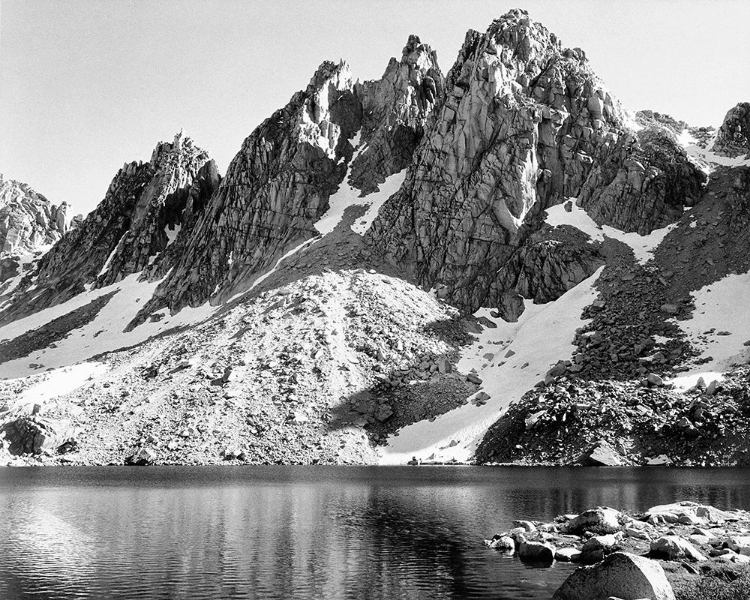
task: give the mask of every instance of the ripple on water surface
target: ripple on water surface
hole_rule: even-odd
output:
[[[545,520],[600,504],[638,511],[677,499],[694,500],[724,508],[750,508],[750,471],[737,469],[599,469],[291,467],[162,467],[154,468],[29,468],[0,470],[0,537],[4,542],[0,558],[0,599],[273,598],[389,599],[440,598],[548,599],[573,567],[560,563],[549,569],[535,568],[483,547],[482,539],[510,526],[513,519]]]

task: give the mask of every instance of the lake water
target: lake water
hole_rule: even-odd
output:
[[[481,540],[509,527],[514,519],[545,520],[598,505],[637,510],[679,499],[695,500],[722,508],[750,508],[750,470],[421,467],[254,467],[46,468],[0,468],[0,599],[140,598],[375,599],[449,598],[548,599],[573,568],[560,562],[551,568],[535,568],[486,548]]]

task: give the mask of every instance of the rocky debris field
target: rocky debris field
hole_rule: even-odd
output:
[[[750,368],[741,366],[720,382],[699,380],[697,385],[683,393],[665,384],[661,378],[651,372],[639,381],[584,381],[561,377],[552,385],[529,392],[491,428],[477,452],[476,460],[481,463],[502,463],[617,466],[621,465],[750,466],[750,447],[745,433],[750,427]]]
[[[52,375],[42,374],[33,382],[7,381],[0,383],[0,438],[10,464],[214,464],[219,463],[362,464],[377,462],[376,446],[394,427],[443,412],[462,402],[477,388],[453,369],[459,342],[468,338],[456,310],[402,280],[372,270],[356,269],[334,272],[326,270],[259,293],[255,298],[229,305],[219,315],[189,330],[168,332],[137,347],[114,352],[100,358],[109,369],[72,392],[40,404],[32,415],[13,407],[13,401],[21,389]]]
[[[690,318],[697,309],[690,293],[733,273],[745,273],[750,267],[750,240],[747,233],[750,214],[747,192],[750,187],[750,168],[718,169],[700,201],[673,226],[646,264],[637,261],[629,246],[607,237],[599,249],[607,263],[595,285],[599,296],[582,314],[590,321],[576,332],[573,356],[552,366],[542,381],[507,411],[486,435],[475,457],[481,463],[628,465],[666,464],[703,466],[748,464],[750,447],[743,433],[750,424],[750,407],[747,400],[748,367],[738,363],[722,382],[703,381],[683,395],[664,382],[713,360],[711,356],[700,357],[679,326],[679,320]],[[702,333],[699,342],[731,332],[710,330]]]
[[[556,561],[576,562],[583,565],[571,574],[553,596],[553,600],[605,600],[609,598],[649,598],[653,600],[694,600],[706,580],[714,579],[724,584],[747,576],[750,559],[750,513],[743,510],[720,510],[713,507],[685,501],[651,508],[643,514],[633,514],[606,507],[599,507],[574,515],[561,515],[550,523],[515,521],[513,529],[496,534],[484,542],[489,548],[504,553],[515,554],[520,560],[538,567],[550,566]]]

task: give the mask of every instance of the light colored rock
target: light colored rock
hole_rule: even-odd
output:
[[[491,548],[507,552],[514,552],[516,547],[515,541],[512,537],[506,536],[499,536],[490,540],[486,540],[486,544]]]
[[[662,567],[655,561],[628,553],[615,552],[594,566],[578,568],[553,595],[553,600],[607,600],[613,596],[625,600],[635,600],[645,598],[653,600],[675,600],[675,595]]]
[[[537,530],[537,528],[532,522],[528,521],[521,520],[517,520],[513,522],[515,527],[520,528],[527,532],[532,532]]]
[[[615,533],[622,530],[620,522],[622,516],[620,512],[614,509],[605,507],[598,507],[595,509],[587,510],[568,522],[564,527],[567,532],[580,534],[586,531],[599,534],[606,534]]]
[[[650,555],[654,557],[663,558],[674,560],[685,558],[696,561],[703,561],[707,560],[690,542],[676,535],[667,535],[651,542],[650,549]]]
[[[589,539],[582,545],[580,561],[584,564],[594,564],[603,560],[608,555],[612,553],[618,549],[619,537],[614,534],[607,534],[609,535],[595,536]]]
[[[565,547],[556,549],[554,558],[559,561],[570,562],[579,562],[581,555],[581,551],[576,548],[572,547]]]

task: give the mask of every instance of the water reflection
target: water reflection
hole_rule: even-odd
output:
[[[561,564],[548,571],[532,568],[482,547],[481,539],[510,526],[513,518],[543,519],[597,505],[640,510],[681,497],[728,508],[750,506],[750,485],[746,470],[531,469],[329,468],[255,467],[250,468],[56,469],[0,469],[0,534],[6,545],[0,556],[0,598],[548,598],[572,568]]]

